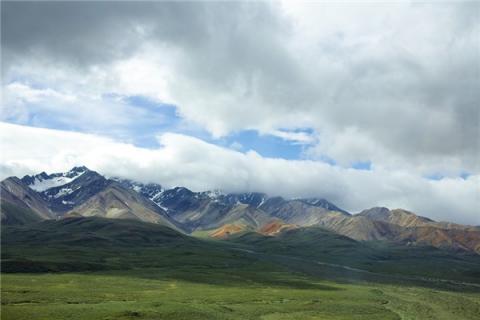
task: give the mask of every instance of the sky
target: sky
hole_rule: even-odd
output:
[[[0,177],[67,170],[76,165],[85,165],[106,175],[159,183],[167,187],[185,186],[194,190],[219,189],[228,192],[258,191],[286,197],[322,197],[353,213],[375,206],[406,209],[434,219],[480,225],[480,2],[474,2],[302,2],[298,1],[238,2],[16,2],[1,1],[1,56],[2,96],[0,108],[1,156]]]

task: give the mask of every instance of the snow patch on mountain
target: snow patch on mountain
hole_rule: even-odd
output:
[[[149,199],[156,203],[157,202],[161,201],[161,199],[160,198],[164,191],[163,188],[162,190],[156,193],[152,196],[149,197]]]
[[[64,188],[60,189],[58,193],[55,196],[54,194],[54,198],[59,198],[66,195],[73,193],[74,189],[73,191],[71,188]]]
[[[67,184],[71,182],[86,172],[84,171],[74,173],[72,176],[71,172],[64,173],[60,176],[56,176],[47,178],[42,180],[42,177],[37,176],[33,181],[33,183],[29,185],[30,188],[38,192],[42,192],[51,188],[61,186]],[[59,193],[63,191],[63,188]],[[66,192],[66,190],[62,192]],[[69,193],[64,193],[67,194]]]

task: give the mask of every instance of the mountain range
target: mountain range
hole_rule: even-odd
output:
[[[380,207],[368,209],[356,214],[352,214],[330,202],[322,198],[287,199],[262,193],[225,193],[217,191],[194,192],[184,187],[166,188],[154,183],[146,184],[130,180],[113,177],[107,178],[96,172],[81,165],[63,173],[27,175],[22,178],[10,177],[1,182],[1,220],[3,225],[20,225],[38,222],[44,220],[60,220],[75,217],[97,217],[136,220],[165,226],[185,234],[201,235],[219,239],[235,239],[246,234],[257,234],[263,237],[277,237],[296,229],[322,228],[358,241],[383,241],[412,246],[427,246],[480,253],[480,227],[434,221],[403,209],[391,209]]]

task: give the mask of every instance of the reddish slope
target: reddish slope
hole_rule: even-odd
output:
[[[418,244],[429,245],[440,248],[448,248],[465,250],[469,251],[473,251],[480,254],[480,233],[479,231],[455,229],[441,229],[437,227],[417,227],[415,228],[408,228],[404,230],[397,236],[397,240],[404,242]]]
[[[263,226],[259,231],[259,233],[266,235],[273,236],[277,235],[283,232],[283,231],[290,230],[298,228],[298,226],[291,224],[287,224],[280,220],[274,220],[269,223]]]
[[[226,224],[215,230],[210,233],[209,234],[210,237],[218,239],[226,239],[230,236],[234,234],[240,233],[248,230],[249,229],[247,226],[240,224]]]

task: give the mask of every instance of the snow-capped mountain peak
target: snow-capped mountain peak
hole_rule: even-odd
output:
[[[22,178],[22,181],[26,183],[30,188],[38,192],[42,192],[51,188],[58,187],[69,183],[76,179],[89,170],[85,167],[73,167],[70,171],[62,173],[54,173],[49,175],[45,172],[32,176],[26,176]]]

